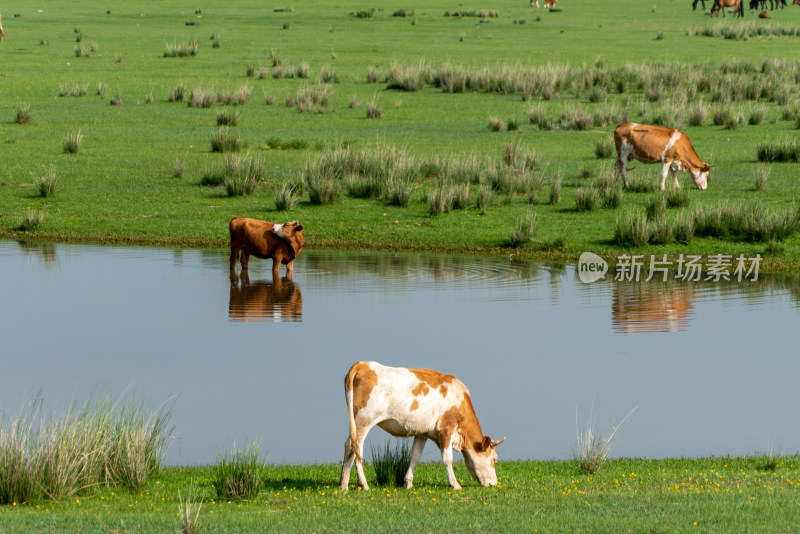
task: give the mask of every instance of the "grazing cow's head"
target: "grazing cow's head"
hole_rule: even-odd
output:
[[[275,224],[273,227],[273,233],[281,237],[293,245],[296,245],[302,248],[303,240],[303,236],[302,234],[303,228],[296,220],[281,224]]]
[[[708,186],[708,179],[709,171],[712,166],[702,162],[702,166],[697,170],[691,170],[689,171],[698,189],[702,190],[706,190]]]
[[[495,449],[496,446],[503,442],[505,438],[498,440],[493,440],[488,436],[484,436],[482,441],[467,445],[462,451],[466,466],[474,479],[483,486],[489,487],[497,484],[497,477],[495,469],[495,465],[498,459]]]

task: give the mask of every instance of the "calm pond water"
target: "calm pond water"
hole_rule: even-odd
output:
[[[356,360],[376,360],[388,365],[431,368],[457,375],[469,388],[484,431],[494,437],[508,436],[498,452],[502,458],[569,458],[575,445],[576,419],[584,427],[592,408],[600,430],[639,407],[621,429],[614,456],[657,457],[753,454],[778,444],[784,452],[800,451],[800,387],[800,278],[761,276],[757,282],[715,283],[613,282],[613,276],[590,285],[579,282],[574,265],[557,266],[482,257],[305,250],[296,262],[294,280],[272,281],[270,262],[252,260],[249,277],[229,277],[227,251],[0,243],[0,410],[10,414],[41,392],[50,407],[62,409],[74,400],[131,394],[153,406],[175,395],[172,417],[175,435],[166,459],[171,464],[213,463],[218,451],[261,437],[270,463],[340,462],[348,429],[342,378]],[[381,444],[387,435],[376,427],[366,443]],[[429,442],[423,459],[439,459],[438,449]]]

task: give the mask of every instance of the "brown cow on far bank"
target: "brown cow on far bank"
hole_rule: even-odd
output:
[[[281,224],[242,217],[234,217],[229,224],[231,253],[230,258],[230,269],[235,271],[235,266],[241,250],[241,262],[242,270],[247,270],[250,255],[263,259],[271,258],[273,261],[272,270],[274,280],[279,276],[279,266],[285,263],[287,270],[287,276],[291,278],[293,271],[293,261],[303,248],[303,228],[297,221],[293,221]]]

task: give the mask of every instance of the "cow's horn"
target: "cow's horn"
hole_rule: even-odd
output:
[[[491,446],[494,447],[495,447],[504,441],[505,441],[506,438],[505,437],[499,440],[492,440],[491,442]]]

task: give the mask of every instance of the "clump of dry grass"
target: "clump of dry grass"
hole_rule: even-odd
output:
[[[621,427],[630,417],[637,408],[633,408],[619,423],[613,422],[603,434],[598,433],[596,418],[593,416],[593,403],[587,424],[582,430],[578,426],[578,412],[576,407],[576,428],[577,450],[572,451],[574,458],[583,472],[596,473],[607,459],[615,443]]]

